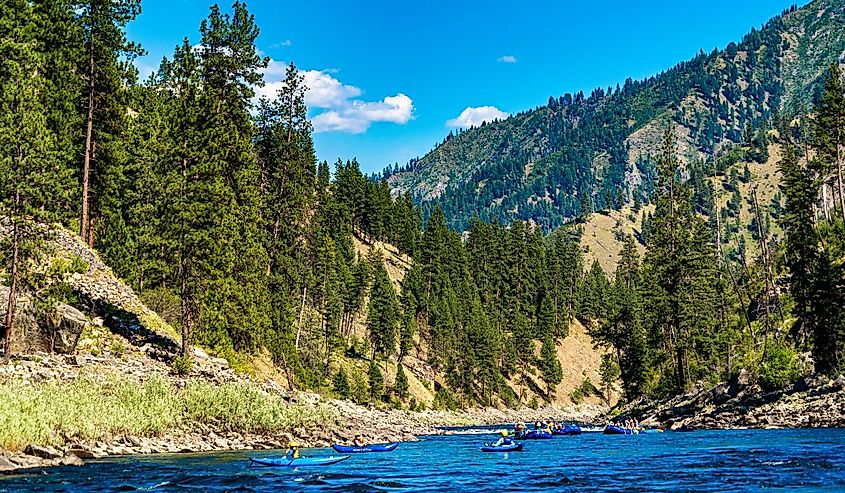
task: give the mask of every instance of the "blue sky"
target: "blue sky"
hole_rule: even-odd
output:
[[[294,60],[313,88],[308,97],[318,159],[357,158],[365,171],[375,171],[395,162],[403,164],[414,156],[423,156],[453,128],[545,104],[549,96],[606,86],[652,75],[694,56],[701,49],[722,48],[794,3],[790,0],[710,0],[706,2],[660,0],[583,2],[579,1],[496,0],[428,1],[251,0],[247,3],[262,31],[257,46],[272,59],[264,92],[272,92],[287,63]],[[199,22],[208,14],[209,0],[142,0],[142,15],[128,27],[129,35],[150,53],[136,63],[143,72],[151,69],[186,36],[197,43]],[[230,2],[220,2],[227,10]]]

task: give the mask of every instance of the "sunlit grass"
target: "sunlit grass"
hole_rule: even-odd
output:
[[[122,435],[153,437],[183,427],[189,429],[200,422],[222,430],[271,434],[322,425],[334,418],[328,407],[289,404],[279,396],[267,393],[247,384],[239,383],[216,384],[193,381],[180,390],[159,376],[140,383],[131,379],[116,377],[100,381],[81,379],[67,383],[52,382],[39,384],[9,383],[0,386],[0,448],[18,450],[30,444],[59,446],[68,439],[103,440]]]

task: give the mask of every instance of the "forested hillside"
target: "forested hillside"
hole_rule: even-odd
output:
[[[801,9],[792,8],[723,49],[701,54],[656,76],[583,93],[550,96],[548,104],[506,119],[451,134],[432,151],[402,168],[385,170],[395,191],[410,191],[415,200],[422,205],[425,218],[438,203],[453,227],[465,229],[472,217],[509,223],[515,219],[530,220],[549,231],[578,216],[648,200],[656,183],[655,161],[666,124],[671,121],[679,160],[684,164],[710,161],[724,155],[748,154],[751,161],[766,162],[767,130],[777,126],[776,118],[806,110],[829,63],[845,51],[845,4],[839,0],[816,0]]]
[[[837,62],[841,5],[821,1],[776,19],[725,51],[701,56],[657,77],[615,89],[554,99],[549,106],[454,136],[434,153],[464,152],[471,172],[417,207],[412,193],[393,194],[387,181],[366,178],[356,160],[317,163],[305,99],[305,79],[292,62],[275,97],[253,101],[268,62],[254,45],[260,30],[243,2],[227,11],[214,5],[199,27],[198,45],[186,38],[147,80],[139,83],[129,61],[143,49],[126,38],[126,27],[140,11],[139,0],[15,0],[1,4],[0,46],[0,214],[4,219],[2,283],[10,288],[2,332],[7,343],[15,332],[16,299],[32,299],[45,320],[58,301],[70,303],[77,294],[57,287],[49,268],[50,242],[39,223],[56,222],[77,232],[136,293],[181,332],[182,355],[172,363],[175,372],[190,368],[192,343],[240,365],[248,356],[267,352],[291,388],[315,389],[363,402],[420,408],[409,394],[408,370],[428,387],[436,407],[531,404],[535,395],[552,402],[564,374],[558,356],[571,324],[585,327],[602,351],[601,376],[605,397],[620,376],[627,396],[675,394],[749,370],[768,388],[784,387],[812,369],[831,374],[842,369],[845,356],[845,192],[842,185],[845,94]],[[637,226],[611,232],[624,245],[611,277],[607,262],[585,262],[583,223],[591,211],[624,206],[627,221]],[[463,192],[488,197],[509,211],[518,195],[502,193],[515,178],[533,208],[559,214],[546,216],[487,213],[455,201]],[[399,284],[379,248],[356,248],[356,240],[393,245],[406,264]],[[808,113],[788,113],[788,102],[805,95],[820,73],[824,84]],[[777,159],[782,189],[751,185],[754,178],[774,175],[771,159]],[[419,162],[406,178],[433,167]],[[599,392],[586,380],[579,394]],[[827,32],[824,43],[805,40]],[[555,227],[576,214],[582,220]]]
[[[555,345],[580,309],[581,281],[580,249],[569,239],[546,240],[540,231],[521,224],[511,228],[478,223],[465,243],[438,211],[425,226],[409,195],[393,198],[387,183],[368,180],[355,160],[317,163],[304,98],[307,89],[297,68],[290,64],[283,88],[271,99],[252,101],[266,63],[254,44],[260,30],[244,4],[237,1],[229,12],[214,6],[199,27],[199,45],[185,39],[148,79],[139,83],[129,61],[144,50],[126,38],[126,27],[141,10],[138,0],[94,0],[82,3],[20,0],[0,7],[3,19],[15,19],[0,26],[2,57],[2,213],[10,222],[9,234],[3,237],[3,281],[11,290],[3,327],[6,341],[15,333],[15,299],[34,296],[45,315],[55,303],[75,298],[41,274],[49,262],[51,241],[38,223],[55,221],[77,232],[141,298],[181,332],[183,358],[174,368],[190,367],[190,345],[198,344],[243,366],[246,356],[267,350],[291,387],[321,389],[363,401],[392,401],[411,406],[402,360],[413,350],[426,367],[423,372],[439,407],[516,400],[507,380],[518,376],[549,399],[562,376]],[[392,283],[380,249],[356,250],[353,237],[395,245],[411,265],[400,286]],[[368,363],[368,375],[343,375],[340,355]],[[367,331],[357,338],[352,327],[363,323]],[[537,355],[531,339],[543,341],[543,350]],[[383,368],[396,377],[385,383]]]

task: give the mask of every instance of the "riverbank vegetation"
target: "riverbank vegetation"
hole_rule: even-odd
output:
[[[61,446],[70,440],[105,441],[121,436],[156,437],[171,431],[192,431],[204,424],[220,432],[256,433],[272,436],[297,430],[314,429],[334,420],[333,411],[323,406],[289,404],[280,395],[263,392],[253,385],[242,383],[215,384],[210,382],[194,381],[180,389],[161,377],[154,376],[142,382],[129,378],[116,376],[105,379],[82,378],[69,382],[49,382],[33,384],[14,382],[0,385],[0,448],[15,451],[31,444]]]

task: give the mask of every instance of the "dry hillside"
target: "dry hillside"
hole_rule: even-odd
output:
[[[601,352],[593,347],[593,342],[583,326],[576,321],[570,328],[569,335],[557,343],[558,356],[563,372],[563,381],[557,387],[555,405],[564,406],[572,403],[571,394],[587,378],[596,385],[601,381],[598,371],[601,361]],[[430,406],[434,397],[434,382],[443,383],[444,376],[433,371],[426,361],[427,348],[420,337],[415,335],[415,350],[403,360],[409,381],[411,396],[418,402],[423,402]],[[399,253],[394,246],[380,242],[370,243],[355,236],[354,243],[356,253],[361,256],[367,256],[371,248],[377,248],[382,254],[388,273],[398,292],[401,281],[411,264],[411,259]],[[514,378],[510,383],[515,392],[521,396],[522,402],[530,402],[535,395],[539,402],[543,399],[531,390],[543,387],[538,375],[528,374],[527,376],[531,382],[528,386]],[[335,364],[343,366],[350,375],[365,375],[369,361],[342,357]],[[366,308],[357,318],[353,328],[353,335],[361,340],[367,337],[366,320]],[[381,365],[387,386],[393,385],[396,371],[395,359],[388,364]],[[588,403],[597,404],[601,401],[594,396],[584,400]],[[537,353],[539,357],[540,341],[534,341]]]

